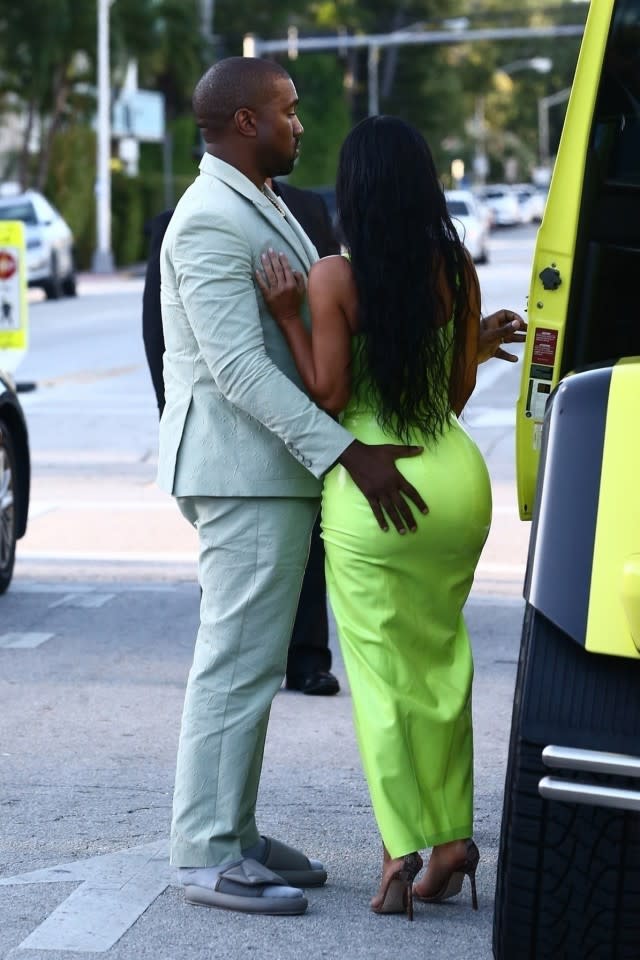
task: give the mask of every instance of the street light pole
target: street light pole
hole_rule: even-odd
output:
[[[517,60],[497,68],[496,73],[511,74],[521,70],[526,70],[530,69],[540,73],[548,73],[554,64],[550,58],[541,56]]]
[[[215,12],[215,0],[200,0],[200,31],[205,47],[207,59],[211,59],[213,51],[215,37],[213,27]]]
[[[474,168],[475,175],[478,183],[484,184],[489,167],[486,152],[486,129],[484,97],[477,97],[474,121],[474,128],[476,141],[475,145]],[[525,59],[520,59],[496,68],[495,73],[509,75],[518,71],[531,69],[539,73],[548,73],[553,66],[552,59],[545,57],[533,57]]]
[[[545,97],[538,99],[538,127],[539,159],[542,167],[548,167],[550,163],[549,107],[562,103],[567,100],[572,89],[569,87]]]
[[[374,44],[368,46],[368,116],[375,116],[379,114],[379,86],[378,71],[380,55],[380,48]]]
[[[111,246],[111,182],[110,169],[111,123],[110,112],[111,108],[109,46],[109,9],[111,0],[98,0],[98,51],[97,62],[98,84],[97,147],[97,174],[95,186],[96,198],[97,246],[94,252],[92,266],[94,273],[113,273],[114,264]]]

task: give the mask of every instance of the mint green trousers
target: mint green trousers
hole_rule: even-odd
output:
[[[199,537],[199,578],[202,591],[199,628],[186,692],[178,750],[171,836],[171,861],[178,867],[214,866],[241,857],[241,850],[258,842],[255,810],[271,701],[281,685],[286,669],[287,652],[309,548],[310,535],[320,503],[310,498],[234,498],[178,497],[179,510],[196,527]]]

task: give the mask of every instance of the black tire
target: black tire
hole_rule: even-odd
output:
[[[62,282],[62,291],[64,296],[71,297],[77,296],[77,285],[75,272],[71,272]]]
[[[486,265],[489,261],[489,257],[487,248],[486,247],[481,251],[480,255],[476,258],[475,263],[479,265]]]
[[[50,275],[47,280],[43,283],[43,288],[47,299],[55,300],[60,299],[63,295],[63,281],[59,274],[58,263],[56,254],[54,253],[51,258],[51,270]]]
[[[495,903],[493,947],[495,960],[635,960],[640,954],[640,914],[637,908],[640,889],[640,815],[628,811],[542,799],[538,791],[539,779],[552,772],[542,764],[542,749],[549,744],[632,753],[631,744],[637,745],[640,707],[640,665],[636,661],[590,655],[530,606],[524,620],[522,649],[517,679],[506,782]],[[590,774],[589,782],[639,788],[633,779]],[[571,771],[552,771],[565,779],[586,779]]]
[[[11,581],[14,567],[17,534],[16,517],[16,493],[17,473],[15,452],[10,432],[5,422],[0,417],[0,595],[6,591]]]

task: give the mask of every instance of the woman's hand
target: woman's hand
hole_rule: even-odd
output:
[[[481,319],[480,327],[477,362],[481,363],[493,357],[511,362],[517,362],[518,356],[502,349],[502,343],[520,343],[526,340],[527,323],[522,317],[513,311],[503,309]]]
[[[305,294],[305,281],[303,275],[297,271],[293,271],[284,253],[277,253],[270,247],[267,252],[261,255],[262,269],[256,270],[256,280],[271,314],[281,328],[300,319],[300,310]]]

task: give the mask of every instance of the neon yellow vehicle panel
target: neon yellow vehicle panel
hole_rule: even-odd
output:
[[[640,651],[640,512],[638,508],[640,480],[640,445],[635,441],[634,431],[640,420],[640,358],[627,358],[619,361],[613,369],[608,401],[593,558],[585,648],[590,651],[639,659]]]
[[[588,17],[543,220],[537,236],[528,305],[529,330],[523,361],[520,394],[517,404],[516,425],[516,455],[518,500],[521,519],[531,519],[535,495],[544,409],[547,397],[560,378],[560,365],[568,306],[587,150],[595,102],[614,4],[614,0],[593,0]],[[544,270],[547,288],[540,277]],[[551,289],[558,278],[559,286]]]

